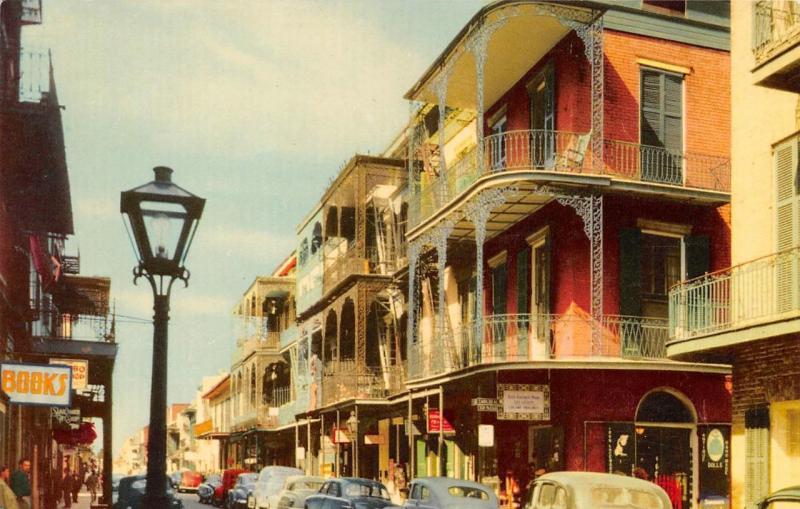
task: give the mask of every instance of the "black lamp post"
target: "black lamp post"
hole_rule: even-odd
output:
[[[140,277],[145,277],[151,285],[154,298],[154,331],[146,492],[142,506],[152,509],[168,509],[166,470],[166,413],[169,301],[172,285],[178,278],[188,285],[189,272],[183,265],[204,207],[205,199],[196,196],[171,182],[172,169],[165,167],[155,167],[155,181],[121,193],[120,211],[128,220],[129,232],[136,246],[138,264],[133,271],[135,284]]]

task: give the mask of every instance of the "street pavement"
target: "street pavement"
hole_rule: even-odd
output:
[[[177,495],[183,502],[184,509],[213,509],[214,506],[210,505],[200,504],[196,493],[183,493]]]

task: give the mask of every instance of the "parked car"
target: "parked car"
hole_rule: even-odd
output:
[[[544,475],[536,479],[523,504],[523,509],[535,509],[556,507],[566,509],[593,509],[599,507],[608,508],[671,509],[672,505],[667,494],[662,488],[651,482],[623,475],[586,472],[552,472]]]
[[[267,466],[260,471],[257,482],[253,491],[251,498],[248,502],[248,507],[252,509],[274,509],[277,505],[280,493],[283,489],[287,478],[291,476],[303,475],[303,471],[297,468],[280,466]]]
[[[120,480],[118,490],[118,496],[117,500],[112,507],[112,509],[145,509],[142,504],[142,500],[144,496],[146,487],[146,474],[125,477]],[[166,493],[169,500],[169,504],[170,509],[183,509],[183,504],[181,500],[177,498],[171,486],[170,479],[167,478]]]
[[[313,476],[292,476],[287,478],[284,489],[278,494],[278,502],[277,509],[292,509],[304,507],[306,498],[316,493],[325,481],[325,478]]]
[[[782,507],[800,508],[800,485],[781,489],[769,495],[759,502],[758,509],[771,509],[779,507],[784,508]]]
[[[258,474],[250,472],[239,474],[233,487],[228,491],[227,502],[224,507],[227,509],[244,509],[247,507],[248,499],[253,490],[253,489],[258,478]]]
[[[484,485],[471,481],[442,477],[430,477],[426,478],[417,478],[412,481],[408,489],[408,496],[402,507],[406,508],[433,509],[498,509],[498,501],[493,491]]]
[[[358,478],[338,478],[327,480],[316,494],[309,496],[306,500],[304,505],[305,509],[344,509],[356,507],[360,509],[381,509],[393,507],[388,491],[383,484],[370,480]]]
[[[230,469],[223,471],[221,485],[215,489],[212,502],[214,506],[222,507],[227,500],[228,491],[233,487],[236,482],[237,477],[242,473],[247,472],[242,469]]]
[[[199,502],[205,504],[211,504],[213,500],[215,489],[222,484],[221,476],[218,474],[209,474],[205,479],[203,483],[198,487],[197,492]]]
[[[184,471],[181,476],[180,483],[177,490],[181,493],[188,491],[196,491],[199,486],[203,481],[203,477],[200,473],[192,471]]]
[[[172,488],[177,490],[180,484],[183,471],[178,471],[171,473],[168,477]]]

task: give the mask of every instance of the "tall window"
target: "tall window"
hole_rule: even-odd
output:
[[[547,65],[527,86],[530,99],[531,150],[532,166],[540,168],[552,164],[555,154],[555,74],[553,65]]]
[[[643,67],[641,71],[640,109],[640,168],[642,180],[678,184],[683,182],[683,166],[682,162],[683,142],[683,75]]]
[[[503,114],[490,126],[491,130],[491,141],[488,145],[489,154],[492,170],[498,171],[506,168],[506,145],[505,134],[507,130],[507,117]]]
[[[775,177],[776,213],[776,251],[783,251],[795,248],[800,245],[800,170],[800,139],[796,137],[776,146],[773,155],[773,162]],[[800,291],[797,286],[800,279],[799,268],[795,257],[789,254],[778,257],[776,266],[777,274],[776,302],[779,313],[800,308]]]

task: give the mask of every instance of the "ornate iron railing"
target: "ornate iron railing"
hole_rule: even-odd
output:
[[[376,247],[367,247],[366,252],[370,274],[381,274],[388,275],[393,274],[397,266],[397,253],[392,249],[388,249],[380,250]]]
[[[378,366],[358,366],[355,360],[349,360],[331,361],[323,370],[322,385],[322,399],[323,405],[328,405],[350,399],[380,399],[402,390],[404,386],[403,367],[399,365],[384,369]]]
[[[356,247],[351,247],[348,251],[335,255],[326,256],[323,277],[323,292],[327,293],[351,275],[360,274],[368,274],[370,269],[369,261],[367,258],[359,256]]]
[[[416,226],[457,197],[482,176],[509,171],[543,171],[600,175],[605,175],[626,180],[662,184],[670,186],[726,191],[730,188],[730,159],[721,156],[672,151],[665,148],[613,140],[603,140],[603,167],[593,167],[590,144],[591,133],[581,133],[541,130],[521,130],[487,136],[484,140],[483,164],[479,164],[476,147],[466,151],[439,176],[422,173],[409,198],[409,224]]]
[[[763,63],[779,53],[797,44],[800,40],[800,5],[792,0],[781,1],[767,0],[759,0],[754,6],[752,49],[757,65]]]
[[[544,315],[514,314],[485,316],[479,331],[477,323],[467,323],[454,331],[447,329],[441,332],[434,329],[422,334],[420,343],[409,349],[409,379],[418,379],[480,365],[540,361],[563,358],[608,357],[632,359],[661,359],[666,358],[667,320],[657,318],[605,315],[598,321],[586,315],[569,314],[561,315]]]
[[[669,293],[669,335],[671,340],[683,340],[800,316],[800,246],[678,284]]]

